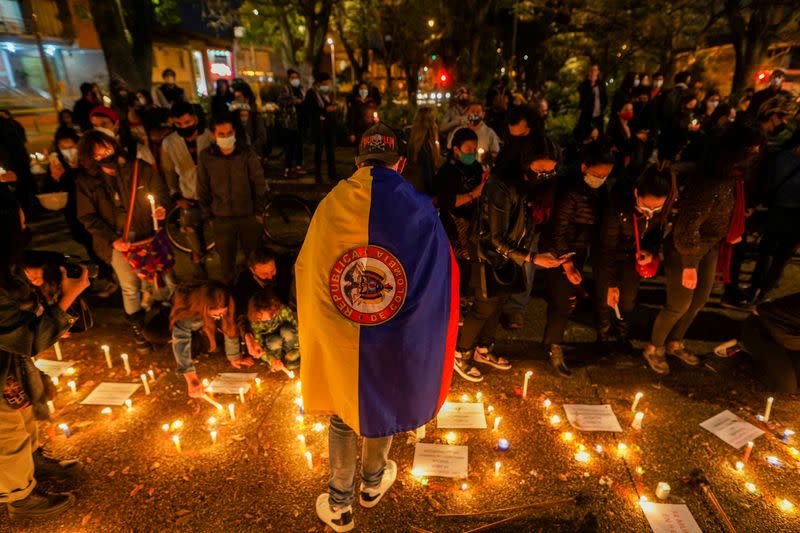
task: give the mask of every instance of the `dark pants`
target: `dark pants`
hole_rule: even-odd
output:
[[[294,169],[294,168],[302,165],[303,153],[303,141],[301,132],[299,130],[283,129],[285,146],[284,145],[285,158],[285,167],[288,169]]]
[[[685,288],[682,284],[682,278],[683,266],[680,254],[670,241],[665,247],[666,305],[659,313],[653,326],[651,343],[657,347],[664,346],[666,342],[683,341],[685,334],[699,312],[708,301],[714,284],[718,251],[718,246],[714,246],[700,261],[697,267],[697,284],[694,290]]]
[[[606,275],[596,269],[597,274],[595,279],[596,297],[596,329],[601,335],[610,333],[613,325],[621,337],[627,337],[629,326],[629,320],[635,309],[641,278],[635,268],[635,258],[631,255],[631,260],[622,270],[618,286],[620,293],[618,306],[623,320],[617,319],[613,309],[607,305],[607,296],[609,285],[609,281]]]
[[[494,343],[496,331],[499,325],[502,307],[504,303],[508,300],[508,296],[485,298],[481,296],[476,296],[473,306],[465,318],[460,333],[458,344],[459,351],[465,351],[471,349],[477,345],[488,346]]]
[[[216,248],[220,258],[223,281],[229,285],[233,282],[236,272],[236,258],[239,243],[246,258],[258,247],[263,230],[261,225],[254,216],[245,216],[241,217],[220,217],[213,220]]]
[[[725,285],[725,294],[726,298],[734,298],[740,294],[739,289],[739,284],[741,280],[741,272],[743,263],[746,257],[747,242],[749,231],[747,225],[739,243],[732,246],[732,253],[729,271],[731,282]]]
[[[515,294],[508,298],[502,309],[504,315],[509,316],[519,313],[524,315],[531,298],[534,278],[536,270],[536,266],[532,263],[526,263],[524,267],[526,275],[526,290],[522,292]],[[535,254],[535,252],[530,253]]]
[[[742,334],[742,343],[748,353],[753,357],[757,370],[757,376],[768,389],[780,392],[797,393],[800,388],[800,352],[788,350],[774,339],[760,317],[752,315],[744,322]]]
[[[545,295],[547,303],[547,320],[545,325],[543,343],[548,344],[562,344],[568,319],[575,307],[578,296],[581,292],[580,288],[569,281],[563,268],[558,267],[545,270],[543,274],[545,286]],[[577,269],[582,272],[582,264],[574,262]]]
[[[324,148],[326,153],[327,171],[327,176],[329,180],[336,180],[335,150],[335,132],[329,132],[322,130],[320,131],[314,131],[312,134],[315,146],[314,154],[315,162],[314,172],[315,176],[319,181],[322,177],[322,153]]]
[[[800,243],[800,231],[775,233],[767,232],[762,239],[759,249],[759,257],[752,278],[752,288],[759,291],[759,295],[764,296],[771,290],[777,286],[786,265],[791,259]]]

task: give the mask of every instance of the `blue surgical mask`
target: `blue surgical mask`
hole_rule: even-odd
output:
[[[301,81],[299,78],[293,78],[295,79],[291,79],[290,82],[291,86],[296,88],[300,87]]]
[[[230,137],[222,137],[216,138],[216,143],[221,149],[228,150],[232,149],[235,145],[236,137],[232,136]]]
[[[472,165],[476,160],[476,156],[473,152],[472,154],[462,153],[460,157],[458,159],[461,163],[467,166]]]
[[[369,94],[369,91],[367,90],[359,90],[359,96],[362,98],[367,98]]]
[[[331,87],[330,85],[321,85],[319,88],[320,92],[321,92],[324,94],[330,93]]]

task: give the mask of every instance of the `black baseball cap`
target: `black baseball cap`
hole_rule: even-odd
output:
[[[379,122],[368,129],[361,138],[356,159],[356,164],[359,165],[365,161],[371,160],[375,160],[383,162],[389,165],[394,165],[401,158],[400,140],[395,131],[391,128],[383,123]]]

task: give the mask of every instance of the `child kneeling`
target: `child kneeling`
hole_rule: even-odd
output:
[[[271,371],[292,370],[299,368],[300,358],[297,320],[295,314],[289,307],[285,305],[269,290],[262,290],[252,296],[248,304],[247,323],[245,327],[245,340],[249,353],[255,357],[259,357],[269,365]]]

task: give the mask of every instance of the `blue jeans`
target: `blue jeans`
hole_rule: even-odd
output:
[[[179,374],[187,374],[195,372],[192,355],[192,332],[203,330],[203,321],[198,318],[188,318],[176,322],[172,331],[172,346],[173,352],[178,368],[177,370]],[[225,336],[224,341],[225,354],[229,361],[234,361],[241,358],[239,336],[231,338]]]
[[[512,295],[505,304],[502,311],[504,315],[510,315],[516,313],[520,313],[524,314],[527,307],[530,301],[536,267],[533,263],[526,263],[524,267],[527,275],[526,284],[526,291]],[[530,253],[535,254],[535,252]]]
[[[172,271],[165,276],[165,282],[166,286],[156,290],[152,283],[141,280],[133,269],[125,256],[117,250],[112,251],[111,265],[120,285],[124,310],[127,315],[132,315],[142,310],[141,301],[143,291],[151,291],[157,300],[166,301],[170,300],[175,288],[175,281]]]
[[[331,474],[329,482],[329,502],[332,507],[338,509],[350,506],[354,500],[355,476],[357,457],[358,435],[337,415],[332,415],[330,420],[329,437],[329,455]],[[378,487],[381,482],[393,436],[378,438],[364,438],[362,447],[361,470],[360,474],[364,487],[369,489]]]

